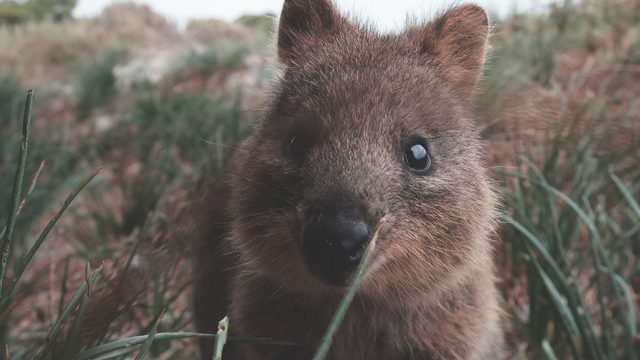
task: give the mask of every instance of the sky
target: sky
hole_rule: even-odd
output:
[[[284,0],[134,0],[134,2],[147,4],[166,17],[183,27],[189,20],[198,18],[218,18],[228,20],[233,20],[243,14],[258,14],[268,12],[279,14]],[[358,18],[365,19],[375,24],[379,29],[391,31],[401,28],[408,13],[421,19],[433,14],[438,10],[445,8],[453,4],[469,1],[443,0],[333,0],[344,13],[355,14]],[[542,8],[554,0],[478,0],[470,1],[481,5],[491,12],[503,16],[509,14],[515,9],[519,11],[528,11]],[[78,17],[98,15],[105,6],[123,0],[79,0],[74,13]]]

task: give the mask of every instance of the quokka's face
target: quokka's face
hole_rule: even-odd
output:
[[[493,199],[481,165],[480,148],[469,112],[471,96],[482,62],[487,31],[486,18],[483,10],[472,6],[457,8],[425,26],[411,28],[401,35],[380,36],[357,28],[341,18],[326,1],[286,1],[281,20],[278,41],[280,59],[286,68],[265,117],[236,154],[233,202],[235,241],[248,268],[291,290],[314,292],[340,289],[348,282],[368,243],[384,218],[362,291],[376,292],[412,289],[437,286],[487,251],[486,234],[489,228]]]

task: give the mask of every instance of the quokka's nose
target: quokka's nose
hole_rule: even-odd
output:
[[[303,234],[303,252],[310,269],[315,274],[331,284],[341,284],[348,273],[359,261],[362,257],[367,244],[370,239],[370,228],[354,209],[349,207],[319,208],[309,208],[305,215],[305,222]]]

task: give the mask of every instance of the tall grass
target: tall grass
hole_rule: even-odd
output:
[[[577,6],[568,1],[553,8],[548,16],[517,16],[497,26],[506,33],[495,39],[493,52],[487,70],[486,90],[481,99],[487,138],[504,139],[521,155],[517,159],[502,158],[510,166],[497,171],[504,204],[501,258],[503,273],[503,291],[511,325],[510,336],[515,358],[574,359],[630,359],[639,357],[637,281],[640,269],[637,259],[640,254],[640,215],[637,211],[640,187],[640,144],[638,130],[640,115],[629,78],[635,77],[626,65],[633,57],[634,46],[614,45],[611,36],[631,36],[640,29],[634,15],[624,11],[633,6],[631,1],[617,3],[589,1]],[[516,99],[505,110],[502,100],[520,88],[534,89],[521,95],[555,94],[550,101],[530,104],[526,98]],[[558,69],[558,54],[564,53],[586,63],[567,74],[567,67]],[[515,119],[525,131],[510,133],[504,119]],[[608,71],[598,73],[589,67],[589,61],[597,67]]]
[[[15,77],[8,73],[0,72],[0,126],[3,130],[0,134],[0,144],[1,148],[0,157],[0,164],[4,165],[10,162],[13,162],[19,142],[19,137],[15,136],[19,129],[14,120],[18,118],[20,105],[22,98],[16,94],[22,93],[20,85],[18,81]],[[14,169],[3,166],[0,169],[0,191],[3,199],[9,199],[12,190]],[[8,216],[8,211],[4,206],[0,208],[0,228],[5,227],[7,223],[4,223]]]
[[[84,341],[85,322],[97,300],[96,293],[101,278],[101,267],[93,270],[87,262],[85,279],[65,304],[64,294],[60,298],[61,304],[58,318],[47,328],[43,328],[47,334],[42,340],[33,343],[39,346],[14,349],[8,346],[15,341],[14,336],[19,335],[12,332],[12,323],[17,302],[22,301],[30,296],[29,280],[23,283],[23,276],[58,222],[79,194],[94,178],[100,169],[93,171],[77,184],[64,201],[62,206],[39,234],[26,253],[21,254],[11,251],[15,233],[16,218],[20,216],[21,201],[28,202],[29,190],[26,194],[22,191],[25,180],[25,171],[29,146],[29,138],[33,97],[30,91],[25,106],[22,127],[22,137],[19,143],[19,155],[13,183],[9,206],[8,217],[0,230],[2,254],[0,265],[0,328],[2,332],[0,341],[7,350],[7,354],[13,354],[13,358],[48,359],[87,359],[99,355],[103,358],[113,358],[140,351],[136,358],[141,359],[148,353],[158,353],[158,345],[162,352],[167,351],[164,340],[186,339],[203,336],[216,336],[203,334],[158,332],[163,315],[168,307],[178,294],[172,292],[168,298],[164,298],[163,289],[153,289],[156,305],[152,308],[162,308],[149,328],[144,330],[148,335],[129,338],[93,347]],[[165,325],[173,329],[184,326],[184,320],[173,314],[174,319]],[[166,279],[158,279],[154,286],[161,287]],[[152,212],[154,207],[139,209],[144,212]],[[11,272],[9,266],[10,262],[16,264]],[[131,346],[135,344],[142,344],[140,348]],[[226,331],[217,336],[226,336]],[[62,287],[67,283],[64,278]]]
[[[0,329],[2,329],[2,342],[6,343],[7,333],[11,328],[10,324],[12,308],[15,306],[15,302],[20,300],[21,295],[21,280],[25,270],[51,231],[66,209],[78,194],[98,172],[94,172],[79,184],[77,188],[68,196],[58,213],[50,220],[26,254],[17,259],[13,260],[17,265],[10,277],[8,269],[15,233],[16,219],[19,215],[21,199],[27,200],[28,192],[23,199],[22,189],[25,176],[25,170],[29,146],[29,136],[33,98],[33,93],[29,91],[25,105],[22,127],[22,137],[20,142],[18,160],[15,173],[7,218],[5,225],[0,231],[2,238],[1,244],[2,254],[0,261]],[[60,330],[60,324],[68,315],[68,311],[64,312],[51,330],[47,342],[55,340]],[[49,344],[38,353],[39,358],[44,358],[48,352]],[[73,308],[74,304],[73,300],[67,305],[67,309]]]
[[[585,139],[575,151],[569,154],[553,148],[540,168],[524,157],[521,162],[521,170],[509,174],[505,179],[507,187],[503,188],[504,199],[510,211],[503,214],[505,225],[502,232],[505,266],[517,277],[525,277],[528,302],[525,308],[511,307],[513,327],[526,341],[533,351],[534,358],[556,358],[627,359],[637,358],[638,352],[636,341],[638,314],[632,288],[629,283],[632,275],[640,272],[638,263],[640,231],[640,214],[637,200],[640,187],[640,171],[637,167],[606,164],[596,157],[589,139]]]
[[[176,259],[177,254],[162,243],[174,227],[170,219],[180,185],[216,173],[253,117],[241,111],[241,96],[230,102],[221,94],[213,96],[148,89],[141,89],[131,100],[121,103],[128,108],[114,118],[113,126],[100,132],[90,127],[91,137],[83,137],[79,128],[95,108],[112,106],[117,98],[113,69],[119,58],[117,53],[108,53],[81,71],[77,90],[78,104],[74,118],[64,120],[65,126],[52,133],[46,122],[39,121],[32,132],[29,158],[21,170],[29,183],[19,182],[31,195],[17,220],[8,264],[1,269],[10,276],[0,303],[1,346],[9,345],[8,352],[13,359],[76,359],[101,357],[112,358],[138,352],[137,358],[171,354],[181,359],[194,353],[193,346],[182,347],[170,341],[210,335],[185,332],[191,321],[185,292],[189,284],[188,266],[170,272],[168,259]],[[0,79],[0,106],[3,126],[0,170],[2,181],[13,179],[20,146],[20,126],[17,126],[20,82],[9,75]],[[105,163],[104,175],[85,189],[77,207],[70,203],[90,178],[82,180],[78,187],[70,187],[79,168],[85,168],[87,163]],[[49,214],[62,193],[68,190],[71,194],[39,235],[32,235],[41,225],[43,214]],[[14,204],[10,191],[12,182],[1,188],[0,230],[5,228],[6,210],[9,200]],[[69,247],[66,255],[44,254],[39,250],[52,241],[56,248]],[[219,54],[228,67],[239,59],[230,48],[231,55]],[[39,296],[47,291],[51,295],[44,310]],[[75,275],[86,262],[84,282]],[[56,232],[56,225],[59,221],[68,223]],[[150,261],[144,256],[160,256]],[[117,181],[105,181],[112,175]],[[80,156],[85,164],[77,164]]]

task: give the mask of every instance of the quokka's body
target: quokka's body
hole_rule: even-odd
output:
[[[251,135],[240,144],[224,172],[205,199],[197,247],[194,290],[196,325],[199,331],[214,332],[218,320],[229,314],[232,336],[266,338],[298,344],[294,346],[231,343],[224,359],[311,359],[367,243],[380,226],[370,266],[331,348],[328,359],[499,359],[502,355],[502,333],[494,277],[491,239],[496,201],[482,163],[481,146],[472,117],[473,93],[482,68],[489,29],[485,11],[474,5],[455,7],[427,24],[411,26],[399,35],[379,35],[345,20],[327,0],[285,0],[278,32],[278,57],[284,68],[263,116]],[[212,344],[202,341],[203,357],[210,358]]]

